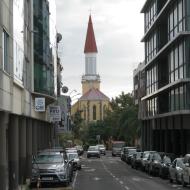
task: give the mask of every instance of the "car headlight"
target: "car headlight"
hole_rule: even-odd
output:
[[[32,173],[33,175],[37,175],[39,172],[40,171],[36,168],[32,168]]]

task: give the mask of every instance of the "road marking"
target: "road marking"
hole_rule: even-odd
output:
[[[96,181],[100,180],[100,178],[96,177],[92,178]]]
[[[130,188],[126,186],[124,187],[126,190],[130,190]]]
[[[123,181],[119,181],[119,183],[123,185],[124,184]]]
[[[73,181],[72,188],[75,189],[76,180],[77,178],[78,172],[77,170]]]

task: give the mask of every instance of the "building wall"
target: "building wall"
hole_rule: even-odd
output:
[[[95,100],[87,101],[89,100],[83,101],[85,100],[80,101],[80,100],[75,104],[73,105],[71,111],[71,115],[74,116],[74,115],[77,111],[81,111],[81,117],[87,122],[92,122],[100,120],[103,120],[106,115],[106,111],[110,109],[109,105],[109,101],[103,100]],[[93,109],[94,105],[96,108],[96,118],[93,118]]]
[[[91,89],[93,88],[98,89],[100,89],[100,81],[94,80],[96,81],[92,80],[90,81],[82,81],[82,93],[83,95]]]
[[[33,76],[34,74],[32,66],[34,64],[33,55],[33,50],[32,41],[34,33],[33,28],[31,24],[33,15],[32,9],[33,5],[33,1],[27,1],[21,0],[17,1],[13,0],[0,0],[0,148],[1,152],[0,157],[0,177],[1,181],[0,185],[0,189],[4,190],[13,189],[18,189],[21,184],[25,183],[26,179],[31,177],[32,165],[32,155],[36,154],[38,150],[53,146],[54,140],[54,135],[53,126],[49,121],[47,111],[42,113],[34,111],[35,97],[44,97],[46,100],[46,108],[53,98],[42,94],[34,95],[33,90]],[[15,25],[18,27],[20,23],[15,23],[14,7],[14,3],[22,3],[23,1],[25,8],[20,10],[24,20],[25,15],[25,23],[24,28],[17,28],[18,32],[18,36],[14,35],[15,29]],[[3,45],[3,39],[5,39],[5,34],[8,40],[7,53],[7,67],[4,66],[5,60],[4,62],[3,52],[5,49]],[[17,37],[21,37],[24,36],[19,45]],[[13,53],[18,52],[18,57]]]
[[[160,1],[156,0],[152,1],[146,1],[142,11],[145,15],[145,34],[142,41],[145,42],[145,66],[141,69],[145,71],[146,93],[141,99],[140,103],[142,106],[140,111],[144,113],[141,115],[142,127],[142,150],[154,150],[168,152],[172,152],[178,155],[188,153],[190,150],[188,136],[190,132],[190,128],[188,124],[190,116],[189,97],[190,91],[189,87],[190,83],[189,76],[190,61],[189,46],[190,35],[189,31],[189,11],[190,5],[188,0],[172,1]],[[162,10],[161,14],[158,13]]]

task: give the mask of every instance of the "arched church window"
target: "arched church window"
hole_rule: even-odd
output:
[[[83,107],[84,119],[85,121],[86,119],[86,107],[84,105]]]
[[[93,109],[93,120],[96,120],[96,106],[94,104]]]
[[[105,118],[106,114],[107,106],[105,104],[103,107],[103,118]]]

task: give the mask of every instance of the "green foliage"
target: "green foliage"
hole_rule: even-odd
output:
[[[81,116],[81,112],[79,111],[76,113],[73,119],[73,130],[74,138],[76,139],[80,139],[83,143],[84,144],[88,146],[89,145],[97,144],[98,140],[96,139],[97,135],[100,135],[101,139],[99,143],[102,142],[106,143],[106,142],[110,141],[110,139],[118,140],[122,140],[126,141],[128,145],[133,145],[136,138],[140,137],[140,132],[138,120],[138,107],[134,105],[133,100],[133,98],[131,94],[125,94],[122,92],[119,96],[114,99],[112,99],[110,103],[111,109],[110,111],[107,111],[106,118],[102,121],[93,122],[88,124],[88,125],[82,120]]]

